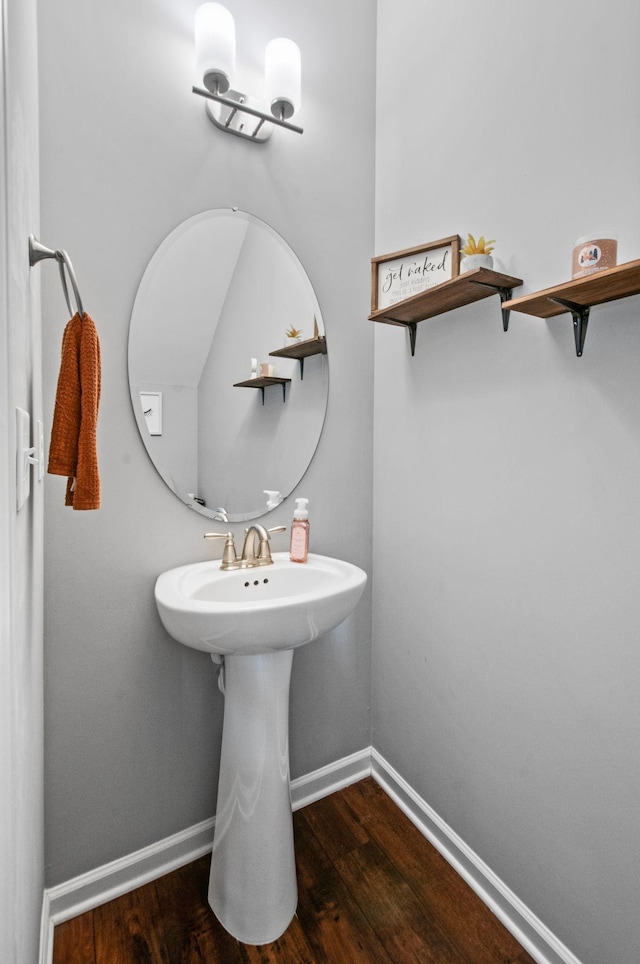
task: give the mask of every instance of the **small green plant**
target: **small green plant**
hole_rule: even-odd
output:
[[[293,325],[288,328],[285,333],[286,337],[294,339],[299,338],[302,334],[302,330],[297,328]]]
[[[468,256],[479,254],[489,254],[494,250],[495,240],[485,241],[484,236],[480,236],[477,243],[473,235],[469,234],[465,243],[461,250],[461,255]]]

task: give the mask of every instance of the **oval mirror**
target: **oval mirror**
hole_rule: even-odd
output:
[[[305,270],[288,244],[267,223],[234,208],[205,211],[183,222],[165,238],[146,268],[133,305],[128,350],[130,391],[135,418],[147,452],[164,481],[184,503],[209,518],[233,522],[257,518],[284,500],[302,479],[316,450],[324,423],[328,396],[328,364],[325,333],[319,304]],[[286,337],[291,328],[298,331],[294,338]]]

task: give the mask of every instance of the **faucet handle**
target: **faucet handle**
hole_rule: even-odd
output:
[[[263,546],[261,543],[260,550],[261,548],[260,554],[261,558],[266,558],[268,562],[272,562],[272,561],[269,543],[265,543]],[[281,525],[266,529],[268,538],[272,533],[282,532],[288,528],[284,525]]]
[[[240,567],[235,546],[233,532],[221,533],[210,532],[204,534],[204,539],[211,539],[222,538],[226,539],[222,557],[221,570],[232,570]]]
[[[255,562],[256,565],[264,565],[271,564],[273,561],[271,555],[270,543],[269,538],[270,534],[278,532],[285,531],[287,527],[283,525],[264,530],[262,528],[263,537],[258,540],[258,555]],[[267,538],[263,538],[265,534]]]

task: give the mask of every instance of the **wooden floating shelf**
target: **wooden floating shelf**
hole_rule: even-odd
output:
[[[465,273],[386,308],[376,310],[369,316],[369,320],[391,324],[402,325],[419,322],[468,304],[490,297],[502,288],[513,288],[523,284],[522,280],[484,268],[480,268]]]
[[[619,299],[640,293],[640,260],[636,260],[549,288],[514,299],[506,303],[505,307],[542,318],[554,317],[571,310],[555,299],[559,298],[587,307]]]
[[[323,335],[317,338],[307,339],[268,353],[270,356],[300,359],[317,354],[327,354],[326,339]]]
[[[573,316],[574,334],[578,358],[582,355],[588,322],[590,307],[625,298],[640,293],[640,260],[635,260],[612,268],[603,270],[559,285],[507,301],[502,305],[506,309],[522,312],[537,317],[546,319],[570,312]]]
[[[258,389],[262,390],[262,402],[264,405],[264,389],[274,385],[282,384],[283,396],[283,403],[285,399],[286,385],[291,382],[291,378],[285,378],[274,376],[257,376],[257,377],[242,381],[238,383],[234,383],[234,387],[240,387]]]
[[[513,288],[519,286],[523,283],[521,279],[485,268],[480,268],[460,274],[456,277],[388,307],[375,310],[369,317],[370,321],[407,327],[410,331],[412,356],[415,350],[415,336],[417,323],[455,309],[484,299],[498,293],[501,299],[503,310],[503,327],[506,332],[508,325],[508,310],[505,310],[512,295]]]
[[[312,338],[297,342],[277,350],[268,353],[270,356],[296,359],[300,362],[300,377],[303,378],[304,366],[304,359],[311,356],[319,354],[327,354],[326,336],[319,336]]]

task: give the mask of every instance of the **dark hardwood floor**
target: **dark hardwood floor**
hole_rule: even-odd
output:
[[[497,919],[370,777],[294,813],[299,895],[298,912],[285,934],[273,944],[254,947],[238,943],[220,926],[207,903],[209,855],[55,928],[53,964],[291,964],[367,964],[371,962],[432,964],[536,964]]]

